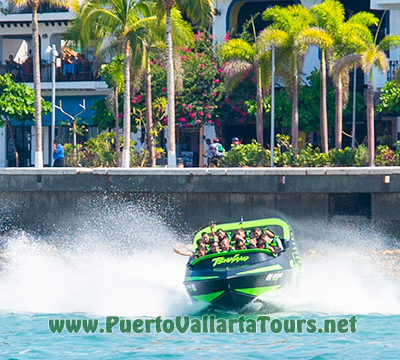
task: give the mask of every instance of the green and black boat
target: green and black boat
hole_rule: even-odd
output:
[[[241,228],[247,231],[257,227],[262,228],[267,228],[280,237],[284,249],[277,255],[268,250],[260,249],[250,249],[205,255],[188,263],[184,284],[189,295],[194,302],[202,301],[209,304],[216,308],[228,310],[239,309],[251,302],[262,294],[279,289],[291,287],[296,284],[300,274],[301,265],[295,242],[288,224],[280,219],[271,218],[262,220],[246,221],[235,223],[221,224],[215,227],[229,233]],[[197,240],[201,238],[203,232],[211,233],[210,226],[202,229],[195,235],[193,243],[195,249]]]

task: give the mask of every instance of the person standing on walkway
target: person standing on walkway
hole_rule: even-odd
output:
[[[53,167],[63,167],[64,165],[64,149],[62,145],[60,144],[58,140],[54,140],[53,147],[54,151],[53,152],[53,158],[54,160]]]

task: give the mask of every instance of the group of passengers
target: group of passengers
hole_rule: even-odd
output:
[[[259,228],[255,228],[248,232],[243,229],[239,229],[231,233],[219,229],[214,233],[214,226],[211,226],[211,234],[204,232],[202,234],[202,238],[197,241],[197,248],[195,252],[185,250],[184,251],[174,248],[174,251],[179,254],[189,256],[195,259],[206,255],[234,251],[249,249],[257,249],[266,250],[273,254],[278,255],[283,249],[281,240],[272,231],[267,228],[263,229]]]

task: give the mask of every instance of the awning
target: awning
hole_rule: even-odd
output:
[[[56,96],[56,105],[59,106],[61,101],[63,110],[70,115],[75,116],[83,110],[80,104],[83,104],[83,98],[85,101],[85,110],[78,116],[80,125],[82,122],[90,126],[94,126],[92,118],[95,112],[91,108],[94,101],[102,100],[104,96],[83,96]],[[67,122],[71,123],[72,119],[71,119],[66,115],[62,113],[59,109],[56,109],[55,116],[56,126],[62,125]],[[42,122],[43,126],[51,126],[52,116],[52,112],[47,113],[42,115]],[[22,124],[21,122],[12,120],[11,123],[12,126],[17,126]],[[30,121],[26,121],[24,125],[34,125],[34,122]],[[51,97],[44,97],[45,100],[51,102]]]

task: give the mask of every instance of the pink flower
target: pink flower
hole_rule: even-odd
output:
[[[201,116],[203,115],[203,112],[201,111],[200,110],[198,114]]]
[[[156,64],[158,60],[156,58],[155,60],[154,58],[153,63]]]
[[[225,102],[227,103],[231,103],[230,102],[229,98],[225,98]]]
[[[150,65],[152,65],[154,63],[151,61],[149,61]]]
[[[184,126],[187,127],[190,125],[186,123],[185,122]]]
[[[222,71],[222,69],[220,68],[218,68],[218,72],[221,73]]]
[[[187,105],[188,110],[189,109],[192,109],[192,105],[188,104],[190,105]]]
[[[212,93],[213,96],[217,96],[217,93],[213,92],[215,93]]]
[[[183,47],[183,50],[186,52],[190,52],[188,51],[190,50],[185,47]]]
[[[182,116],[181,118],[179,118],[180,123],[181,122],[185,122],[185,120]]]
[[[141,97],[140,93],[138,96],[137,94],[136,100],[139,100]]]
[[[208,121],[211,125],[213,121],[211,120]]]
[[[244,119],[240,119],[239,121],[240,123],[244,123],[246,121]]]
[[[214,82],[215,83],[219,83],[221,81],[219,79],[215,79]]]
[[[251,78],[252,82],[256,82],[256,78],[254,77]]]
[[[234,111],[236,108],[236,106],[235,105],[231,105],[231,107]]]
[[[220,122],[216,122],[216,126],[220,126]]]
[[[196,120],[196,123],[201,123],[201,120]]]
[[[206,94],[207,93],[202,93],[202,96],[205,96]]]
[[[166,90],[166,88],[164,86],[161,90],[163,91],[161,92],[165,92]]]
[[[205,117],[208,118],[212,115],[209,114],[206,114]]]
[[[195,116],[193,112],[189,112],[189,116],[192,117],[194,117]]]
[[[227,32],[224,37],[223,40],[224,41],[229,41],[229,33]]]
[[[121,119],[122,118],[122,114],[120,112],[118,115],[118,119]]]
[[[204,68],[204,64],[200,64],[200,67],[203,68]]]
[[[137,101],[136,100],[132,100],[132,102],[134,105]]]
[[[185,60],[186,58],[187,57],[183,55],[182,58],[182,60]]]
[[[254,95],[249,96],[253,99],[255,98]]]
[[[204,105],[206,106],[204,107],[208,109],[210,107],[208,105]]]

